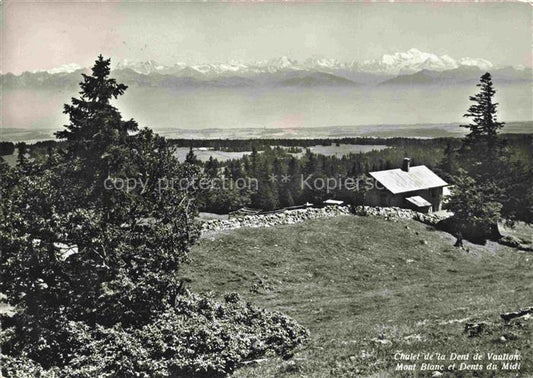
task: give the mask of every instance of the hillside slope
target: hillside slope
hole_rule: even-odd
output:
[[[253,303],[287,313],[309,329],[312,341],[290,361],[269,360],[240,369],[234,376],[310,376],[314,377],[365,376],[380,374],[387,376],[409,376],[413,373],[395,371],[396,362],[393,357],[397,351],[405,352],[472,353],[476,351],[498,353],[520,351],[522,358],[520,370],[509,373],[522,376],[533,374],[532,345],[533,320],[518,321],[507,327],[502,326],[498,314],[532,305],[533,279],[533,256],[496,244],[484,246],[467,245],[468,251],[453,248],[454,238],[446,233],[430,230],[426,225],[410,220],[396,222],[370,217],[341,216],[336,218],[313,220],[300,224],[261,229],[242,229],[226,232],[202,240],[192,249],[190,263],[183,272],[193,290],[215,290],[215,295],[234,290]],[[467,322],[487,321],[486,329],[478,337],[468,337],[463,331]],[[478,371],[476,376],[495,376],[486,371]],[[496,376],[505,376],[508,372],[498,371]],[[467,372],[462,376],[471,376],[473,372]],[[421,376],[431,376],[431,371]]]

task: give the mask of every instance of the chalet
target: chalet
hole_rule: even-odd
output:
[[[409,158],[405,158],[401,169],[395,169],[372,172],[369,173],[374,183],[373,188],[368,191],[365,196],[365,205],[389,207],[393,206],[412,209],[420,212],[427,213],[441,210],[444,190],[448,184],[427,167],[423,165],[411,167]]]

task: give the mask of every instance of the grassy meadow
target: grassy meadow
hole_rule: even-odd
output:
[[[191,262],[182,270],[192,290],[208,292],[219,298],[225,292],[235,291],[254,304],[286,313],[308,328],[311,335],[309,342],[288,361],[273,358],[249,364],[235,372],[235,377],[345,377],[432,376],[434,371],[420,371],[421,363],[442,364],[459,363],[473,364],[472,355],[477,351],[485,357],[480,363],[487,365],[487,353],[521,353],[519,370],[501,370],[502,362],[496,362],[497,371],[463,369],[449,372],[444,369],[442,376],[518,376],[533,376],[533,319],[514,321],[506,327],[499,318],[500,313],[533,305],[533,255],[490,242],[484,246],[465,243],[465,250],[453,248],[454,237],[412,220],[388,221],[380,218],[344,216],[270,228],[227,231],[199,241],[190,254]],[[398,353],[440,353],[447,358],[443,361],[398,361],[393,358]],[[486,322],[485,328],[479,335],[471,337],[464,331],[466,323]],[[398,362],[417,363],[416,372],[396,370]],[[450,353],[469,354],[467,361],[450,361]]]

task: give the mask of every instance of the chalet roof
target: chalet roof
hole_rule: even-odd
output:
[[[423,165],[419,166],[410,167],[408,172],[399,169],[395,169],[372,172],[368,173],[387,189],[394,194],[402,193],[432,188],[447,186],[448,184],[428,168]]]
[[[421,208],[431,206],[431,203],[424,199],[423,197],[419,196],[412,196],[414,197],[410,197],[406,198],[407,201],[415,205],[416,206]]]

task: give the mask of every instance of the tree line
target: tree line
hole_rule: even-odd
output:
[[[296,139],[270,138],[232,139],[225,138],[213,139],[194,139],[170,138],[169,143],[173,146],[178,147],[207,148],[232,152],[237,152],[250,151],[254,148],[261,151],[269,147],[283,146],[286,147],[297,147],[328,146],[339,145],[344,144],[402,146],[416,144],[430,146],[435,144],[446,138],[424,139],[420,139],[397,137],[389,138],[367,137],[343,137],[341,138],[314,138]]]
[[[269,139],[263,146],[255,139],[244,140],[214,139],[207,143],[195,139],[186,158],[186,162],[197,167],[199,176],[212,180],[216,179],[230,181],[225,189],[217,188],[196,192],[198,210],[224,214],[245,206],[265,210],[270,210],[308,203],[319,203],[326,199],[332,198],[358,204],[358,195],[355,191],[344,188],[310,188],[302,182],[302,178],[312,183],[315,179],[333,178],[343,181],[349,178],[361,178],[373,171],[399,168],[404,157],[411,157],[413,165],[426,165],[452,185],[456,182],[459,169],[472,168],[471,160],[464,156],[464,141],[459,138],[416,139],[412,138],[393,138],[373,141],[390,147],[380,150],[347,154],[341,157],[313,153],[307,146],[335,144],[335,139]],[[505,188],[507,195],[503,210],[507,216],[522,220],[531,219],[531,209],[527,201],[527,191],[522,190],[530,183],[531,163],[533,159],[533,136],[529,134],[503,134],[497,136],[504,148],[506,158],[498,175],[507,178],[507,183],[500,183],[500,187]],[[220,143],[222,148],[252,152],[240,158],[222,161],[212,158],[205,162],[200,161],[193,150],[194,146],[208,147],[213,143]],[[52,152],[64,148],[64,141],[42,141],[20,149],[19,154],[27,150],[36,161],[45,161]],[[238,188],[234,183],[240,179],[257,179],[257,187]],[[348,138],[337,140],[343,143],[362,143],[370,138]],[[176,147],[175,141],[167,141],[168,148]],[[182,144],[186,145],[189,140],[182,139]],[[282,146],[285,140],[290,146]]]
[[[259,184],[257,189],[209,190],[198,195],[199,208],[203,211],[219,213],[226,213],[244,206],[267,210],[308,203],[318,203],[330,198],[342,200],[351,203],[358,204],[358,192],[344,188],[312,188],[302,183],[302,179],[311,178],[306,181],[311,183],[316,179],[334,178],[341,182],[349,178],[361,178],[373,171],[399,168],[404,157],[411,157],[413,165],[426,165],[453,186],[458,181],[457,174],[469,164],[463,153],[463,140],[455,138],[443,138],[433,140],[410,140],[394,147],[362,153],[351,153],[340,157],[317,154],[306,149],[301,157],[295,156],[280,146],[271,147],[267,145],[261,153],[253,145],[251,154],[222,162],[212,158],[202,163],[194,155],[194,151],[190,151],[187,160],[199,166],[205,175],[235,181],[241,178],[256,178]],[[531,200],[527,196],[527,185],[531,183],[531,165],[527,163],[533,161],[533,136],[508,134],[500,137],[506,147],[507,157],[499,172],[493,172],[502,177],[507,177],[505,183],[500,183],[501,188],[506,191],[507,199],[504,204],[504,215],[526,221],[531,219]]]

